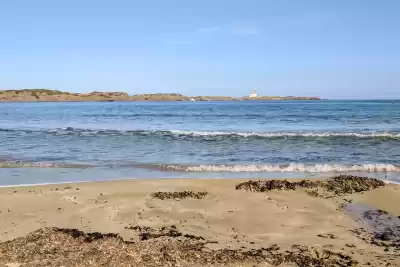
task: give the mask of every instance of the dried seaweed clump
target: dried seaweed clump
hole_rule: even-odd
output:
[[[283,254],[276,254],[275,260],[273,263],[274,266],[279,266],[285,263],[291,263],[295,266],[314,267],[314,266],[323,267],[348,266],[358,266],[358,261],[353,259],[349,256],[345,254],[331,251],[326,249],[311,249],[305,246],[293,246],[295,249],[292,251],[287,251]]]
[[[137,232],[140,241],[156,238],[167,237],[175,238],[178,237],[182,237],[191,239],[200,240],[205,240],[204,238],[186,234],[183,234],[176,229],[178,228],[174,225],[168,226],[164,226],[160,228],[155,228],[144,226],[140,226],[135,225],[131,226],[124,227],[126,228],[125,229],[133,230]]]
[[[384,182],[380,180],[372,178],[362,177],[347,175],[340,175],[325,180],[319,181],[304,180],[291,182],[287,180],[270,180],[248,181],[236,185],[236,190],[242,190],[260,192],[275,190],[295,190],[300,188],[311,189],[321,189],[327,192],[333,193],[333,195],[351,194],[353,193],[367,191],[375,189],[379,187],[386,186]],[[318,191],[312,190],[308,193],[313,196],[319,196]]]
[[[368,229],[364,228],[358,228],[351,230],[358,238],[369,244],[376,245],[374,246],[384,247],[386,252],[390,251],[397,254],[399,257],[400,247],[400,238],[398,230],[397,231],[392,228],[387,228],[382,231],[378,232],[372,232]]]
[[[156,192],[151,194],[152,197],[155,198],[163,200],[168,199],[176,199],[174,200],[191,198],[196,199],[201,199],[208,195],[208,192],[200,192],[186,191],[182,191],[180,192]]]
[[[281,251],[279,247],[274,246],[267,248],[244,250],[224,249],[214,250],[205,248],[206,241],[191,239],[179,239],[172,237],[149,239],[137,242],[130,242],[124,241],[118,236],[114,234],[89,234],[76,230],[52,228],[44,228],[23,237],[8,241],[0,244],[0,263],[19,263],[23,266],[133,266],[231,266],[239,265],[252,266],[259,264],[277,266],[284,264],[289,264],[293,266],[309,267],[314,266],[326,267],[337,266],[356,266],[357,262],[347,255],[319,248],[295,247],[290,251]]]
[[[342,175],[333,177],[323,181],[321,185],[328,191],[333,192],[338,195],[343,194],[350,194],[358,192],[369,191],[381,187],[385,186],[384,182],[380,180],[372,178],[362,177],[347,175]]]
[[[294,190],[298,188],[314,188],[318,186],[318,183],[313,181],[307,180],[302,180],[298,182],[291,182],[287,180],[265,180],[253,181],[249,180],[251,181],[241,183],[237,185],[236,186],[236,190],[244,190],[249,191],[262,192],[276,190]]]

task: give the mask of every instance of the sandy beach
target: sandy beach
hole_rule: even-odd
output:
[[[156,180],[130,180],[0,188],[0,263],[6,266],[200,266],[205,264],[211,266],[301,266],[296,260],[290,260],[287,255],[304,255],[318,259],[324,257],[338,260],[324,263],[311,262],[309,266],[400,266],[400,259],[397,245],[379,245],[362,238],[353,231],[363,226],[343,210],[346,203],[366,205],[396,217],[400,215],[400,185],[390,184],[364,192],[324,197],[316,196],[306,189],[255,192],[247,190],[237,190],[236,185],[249,179],[160,179]],[[143,247],[154,248],[162,244],[168,252],[172,243],[177,254],[176,259],[158,258],[158,263],[148,259],[144,255],[134,254],[134,251],[143,251]],[[199,259],[183,258],[179,246],[186,243],[193,244],[201,243]],[[120,252],[102,251],[108,238],[118,240],[106,246],[122,246],[133,251],[122,257]],[[82,245],[81,254],[67,250],[59,251],[64,242],[61,238],[66,238],[65,245],[73,241],[75,247]],[[210,262],[203,262],[204,256],[201,251],[233,254],[225,259],[221,255],[207,254],[211,258]],[[39,244],[38,237],[46,239],[40,253],[28,254]],[[84,235],[94,232],[114,235],[91,239]],[[61,229],[76,229],[84,233],[74,235]],[[99,260],[93,250],[101,251],[107,260]],[[25,244],[23,253],[11,248],[19,244]],[[268,257],[249,254],[267,250]],[[287,260],[273,262],[275,254]],[[84,250],[86,245],[94,246],[88,254]],[[56,242],[49,251],[49,240]],[[179,192],[174,195],[162,192]],[[50,250],[52,255],[46,255]]]

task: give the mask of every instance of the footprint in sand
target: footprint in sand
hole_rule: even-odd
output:
[[[59,199],[65,200],[69,202],[77,204],[79,203],[76,199],[76,197],[70,196],[64,196]]]
[[[8,267],[18,267],[22,266],[22,264],[18,263],[7,263],[3,266]],[[0,266],[2,266],[1,264]]]

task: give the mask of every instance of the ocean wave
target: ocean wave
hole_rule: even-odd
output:
[[[14,161],[0,161],[0,168],[89,168],[93,167],[93,165],[87,164],[61,163],[41,162],[34,162]]]
[[[211,132],[189,131],[169,131],[173,134],[181,135],[198,136],[227,136],[250,137],[263,137],[267,138],[282,137],[353,137],[366,138],[383,137],[396,139],[400,139],[400,133],[378,132],[380,133],[374,132],[319,132],[225,132],[219,131]]]
[[[164,165],[152,166],[164,171],[189,172],[288,172],[321,173],[344,172],[372,172],[376,173],[395,172],[400,172],[400,166],[396,166],[391,164],[363,164],[355,165],[333,164],[316,164],[310,165],[299,163],[293,163],[291,164],[261,164],[239,165]]]
[[[73,168],[82,169],[99,167],[106,168],[140,168],[174,172],[206,172],[215,173],[258,172],[291,172],[314,173],[332,173],[336,172],[340,173],[347,172],[394,173],[400,172],[400,165],[386,164],[381,163],[359,164],[348,165],[344,164],[325,164],[321,163],[317,164],[292,163],[286,164],[239,164],[235,165],[223,164],[200,164],[196,165],[174,164],[158,164],[133,162],[129,163],[118,162],[110,163],[110,162],[98,165],[97,164],[73,163],[58,163],[50,162],[28,161],[16,161],[7,160],[3,161],[0,161],[0,168]]]
[[[66,128],[48,129],[8,129],[0,128],[0,132],[22,132],[26,134],[35,133],[44,133],[58,135],[68,135],[91,136],[118,135],[141,136],[150,136],[193,137],[214,138],[218,137],[249,138],[311,138],[344,138],[348,137],[361,138],[378,138],[400,140],[400,132],[377,132],[373,131],[351,132],[308,132],[304,131],[288,132],[238,132],[216,131],[196,131],[174,130],[129,130],[107,129],[90,129],[67,127]]]
[[[316,114],[304,116],[304,114],[295,113],[277,114],[253,113],[244,114],[216,113],[192,113],[188,112],[182,113],[169,113],[155,112],[153,113],[124,113],[116,114],[108,113],[100,114],[94,113],[82,114],[79,116],[90,118],[146,118],[150,117],[155,118],[209,118],[226,118],[238,120],[239,119],[266,119],[270,121],[273,120],[279,120],[277,121],[286,120],[337,120],[341,118],[330,114]]]

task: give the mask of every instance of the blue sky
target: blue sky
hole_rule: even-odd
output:
[[[102,91],[125,91],[130,93],[177,92],[189,95],[246,95],[255,86],[262,95],[310,95],[331,98],[381,98],[400,97],[400,1],[396,0],[228,0],[148,0],[144,1],[112,0],[70,0],[66,1],[34,0],[14,0],[0,2],[0,88],[51,88],[75,92]]]

